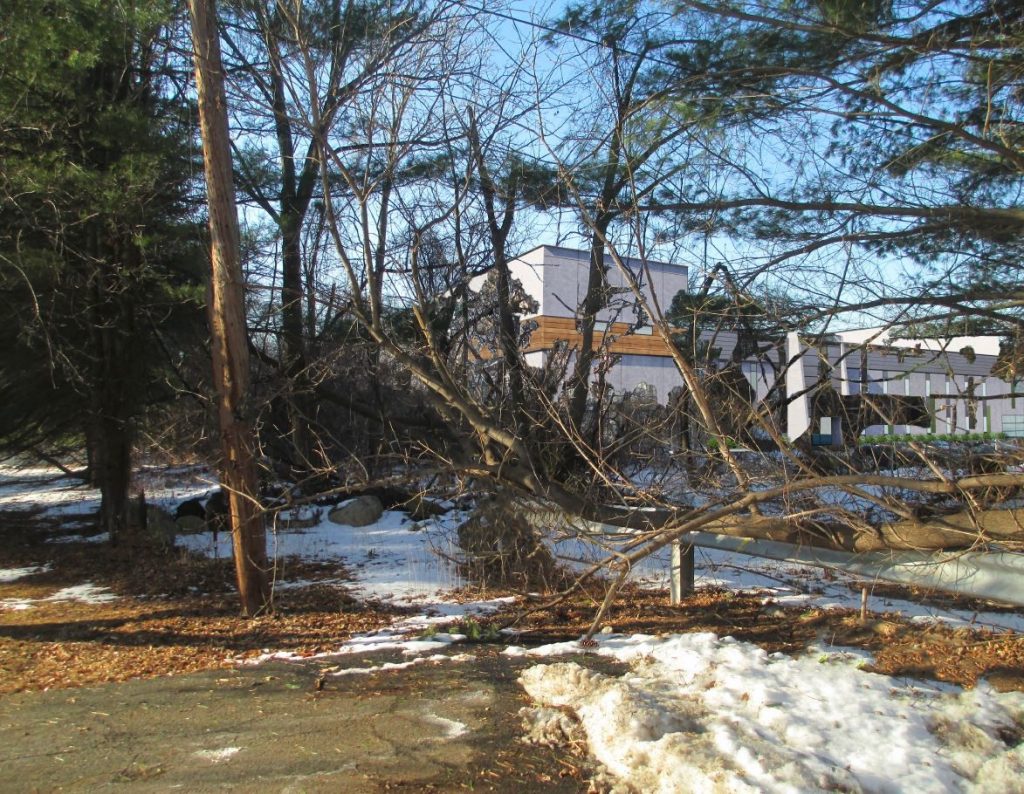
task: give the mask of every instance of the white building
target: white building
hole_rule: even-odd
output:
[[[510,261],[510,273],[539,304],[536,314],[525,317],[536,322],[537,328],[532,334],[526,358],[532,366],[542,366],[555,342],[580,343],[576,322],[577,311],[586,293],[589,275],[589,252],[553,246],[541,245]],[[664,403],[670,391],[683,383],[682,379],[670,356],[664,340],[654,332],[650,321],[639,313],[635,294],[619,268],[607,257],[608,281],[614,294],[609,308],[600,313],[595,331],[599,343],[608,341],[607,351],[619,359],[609,374],[608,382],[619,394],[645,386],[653,390],[660,402]],[[687,268],[676,264],[625,258],[623,262],[634,275],[646,300],[653,302],[665,311],[676,293],[687,288]]]
[[[979,433],[992,432],[1024,438],[1024,399],[1016,396],[1019,385],[1005,381],[992,373],[1000,352],[998,337],[984,336],[918,339],[900,338],[884,327],[839,332],[814,345],[792,333],[787,340],[787,351],[792,363],[786,389],[791,395],[813,386],[822,376],[823,368],[827,370],[830,384],[841,395],[890,395],[922,398],[931,418],[928,428],[896,424],[868,426],[867,434]],[[791,437],[797,437],[812,424],[809,395],[789,403],[788,422]],[[825,418],[814,417],[812,433],[830,435],[833,429]]]
[[[1017,387],[991,374],[1000,349],[997,337],[967,337],[919,340],[894,338],[887,330],[875,328],[841,332],[811,343],[794,332],[768,356],[772,361],[748,359],[740,365],[758,400],[764,398],[775,378],[784,374],[787,394],[787,433],[793,440],[809,431],[819,440],[840,434],[831,417],[813,416],[812,399],[815,389],[827,381],[838,395],[875,394],[921,398],[931,416],[930,427],[871,425],[866,433],[967,433],[998,432],[1024,437],[1024,399],[1014,396]],[[608,382],[619,394],[642,388],[664,404],[672,390],[684,383],[665,342],[638,309],[638,300],[618,267],[609,256],[606,262],[613,296],[609,307],[598,316],[598,341],[616,360],[608,375]],[[537,322],[527,350],[527,362],[541,367],[555,344],[580,345],[576,314],[588,288],[589,252],[542,244],[509,262],[511,274],[538,303],[537,313],[524,318]],[[675,295],[688,287],[686,266],[625,258],[622,263],[632,272],[649,304],[665,312]],[[735,331],[725,330],[706,335],[724,360],[730,357],[738,340]]]

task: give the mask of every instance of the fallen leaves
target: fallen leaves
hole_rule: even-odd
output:
[[[233,574],[228,561],[197,559],[179,552],[128,559],[103,544],[45,544],[46,529],[21,520],[0,552],[0,567],[17,564],[20,559],[49,557],[53,567],[40,574],[0,585],[0,598],[43,598],[65,586],[77,583],[86,575],[122,596],[110,603],[36,602],[28,610],[0,611],[0,693],[68,688],[229,666],[271,648],[309,655],[331,650],[353,635],[389,625],[401,611],[387,605],[358,603],[339,582],[346,576],[341,563],[307,565],[298,560],[283,561],[290,577],[308,583],[277,590],[274,613],[253,619],[240,618],[233,591]]]
[[[131,560],[101,544],[44,544],[45,533],[26,516],[8,527],[5,546],[0,551],[0,567],[52,563],[44,572],[0,585],[0,598],[44,598],[62,587],[80,583],[84,575],[122,596],[110,603],[40,602],[25,610],[0,611],[0,693],[67,688],[225,667],[272,649],[308,656],[330,652],[351,636],[388,626],[402,611],[391,606],[358,602],[344,587],[345,572],[340,562],[305,563],[295,558],[279,562],[279,573],[306,584],[277,589],[274,613],[253,619],[239,618],[233,588],[233,573],[228,561],[196,559],[179,552]],[[758,644],[770,652],[799,653],[823,639],[830,644],[863,647],[874,653],[873,670],[892,675],[933,678],[969,686],[986,676],[998,688],[1024,690],[1024,636],[930,624],[912,624],[895,614],[876,615],[865,624],[853,610],[785,609],[756,595],[703,587],[678,606],[669,605],[663,593],[627,588],[603,619],[618,633],[663,633],[709,631]],[[592,621],[602,594],[593,592],[532,613],[514,625],[519,642],[580,638]],[[466,590],[463,599],[481,598],[480,591]]]

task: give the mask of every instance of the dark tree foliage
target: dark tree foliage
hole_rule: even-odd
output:
[[[5,5],[0,42],[0,247],[0,295],[8,318],[0,332],[0,439],[9,453],[37,450],[55,442],[86,441],[91,476],[103,493],[102,523],[116,541],[127,531],[126,506],[137,420],[148,404],[171,395],[172,368],[199,343],[194,331],[202,319],[200,234],[189,199],[190,180],[196,168],[188,122],[188,106],[170,92],[169,4],[158,2],[136,3],[129,7],[93,0],[56,0],[44,3],[16,0]]]

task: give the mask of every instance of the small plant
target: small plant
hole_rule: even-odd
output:
[[[500,638],[500,632],[494,624],[488,623],[485,624],[473,617],[467,617],[457,624],[455,628],[456,633],[462,634],[466,637],[467,641],[474,642],[494,642]]]

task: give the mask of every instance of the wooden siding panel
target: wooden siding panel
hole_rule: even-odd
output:
[[[595,332],[594,350],[599,349],[605,335],[617,336],[608,347],[612,353],[657,356],[671,356],[670,348],[658,333],[644,334],[628,334],[629,326],[625,323],[614,323],[610,329]],[[539,325],[531,335],[527,352],[551,349],[557,342],[566,342],[572,347],[579,347],[582,335],[576,330],[576,320],[572,318],[564,318],[548,316],[539,316],[530,319]]]

